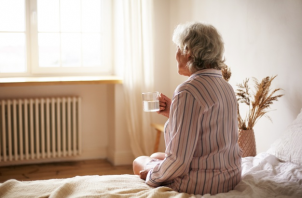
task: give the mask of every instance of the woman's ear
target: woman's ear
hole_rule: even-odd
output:
[[[185,55],[187,59],[187,60],[191,60],[191,51],[187,48],[189,47],[185,46],[185,50],[186,54]]]
[[[186,54],[186,56],[187,60],[191,60],[192,56],[191,55],[191,51],[189,49]]]

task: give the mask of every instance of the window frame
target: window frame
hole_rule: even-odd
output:
[[[113,47],[112,49],[112,5],[113,7],[112,1],[108,0],[101,0],[101,5],[102,13],[101,18],[102,28],[101,49],[102,67],[61,67],[57,68],[53,67],[39,67],[38,54],[38,45],[37,12],[37,0],[24,0],[25,4],[25,21],[26,53],[26,66],[27,70],[26,72],[6,73],[0,73],[0,77],[18,77],[22,76],[26,77],[45,76],[77,76],[100,75],[112,75],[113,71],[112,56]]]

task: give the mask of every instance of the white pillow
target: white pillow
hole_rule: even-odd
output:
[[[299,114],[295,120],[288,126],[282,137],[277,140],[272,144],[270,149],[267,152],[273,155],[274,155],[281,160],[294,163],[300,165],[302,165],[302,108]]]

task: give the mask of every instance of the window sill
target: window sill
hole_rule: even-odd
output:
[[[9,86],[26,86],[45,85],[60,85],[81,84],[123,84],[122,79],[116,76],[71,76],[73,77],[68,76],[62,77],[18,77],[4,78],[0,78],[0,87]]]

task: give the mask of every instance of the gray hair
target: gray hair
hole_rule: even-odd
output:
[[[174,31],[173,36],[173,42],[178,45],[183,55],[184,54],[191,53],[191,58],[187,65],[191,73],[193,73],[199,70],[205,69],[209,69],[211,68],[220,70],[225,67],[224,60],[223,61],[224,44],[222,39],[216,28],[211,25],[206,24],[197,22],[190,23],[182,24],[178,25]]]

